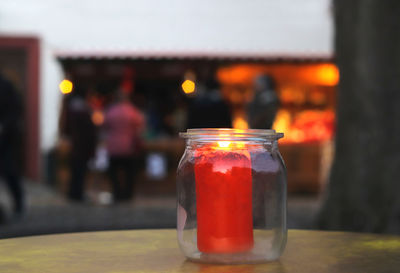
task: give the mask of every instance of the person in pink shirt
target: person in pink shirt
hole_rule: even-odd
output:
[[[106,147],[109,155],[109,173],[113,188],[114,200],[117,201],[127,200],[132,198],[135,175],[139,165],[139,155],[141,151],[141,135],[144,129],[145,123],[144,115],[130,102],[126,94],[122,93],[117,95],[117,100],[106,112],[104,126]]]

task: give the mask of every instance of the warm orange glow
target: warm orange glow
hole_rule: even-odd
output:
[[[317,71],[316,75],[322,85],[334,86],[338,84],[339,80],[339,71],[335,65],[331,64],[324,64],[319,67]]]
[[[213,146],[213,149],[216,150],[222,150],[226,151],[235,150],[241,150],[245,148],[246,146],[244,142],[242,141],[227,141],[223,140],[225,141],[217,141],[217,145]]]
[[[249,125],[248,127],[248,122],[242,117],[236,117],[233,121],[233,128],[238,129],[248,129]]]
[[[256,65],[233,65],[233,66],[221,68],[217,70],[217,76],[220,81],[225,84],[240,84],[251,85],[255,76],[260,73],[260,67]]]
[[[279,63],[277,64],[267,64],[263,65],[259,64],[242,64],[223,67],[218,69],[217,74],[218,79],[222,84],[235,85],[243,85],[252,86],[256,77],[265,74],[270,75],[275,80],[277,87],[288,84],[305,85],[311,85],[334,86],[338,84],[339,78],[339,72],[337,67],[331,63],[323,63],[315,64],[305,63],[301,65],[295,64],[283,64]]]
[[[190,94],[194,92],[195,90],[195,83],[193,81],[189,80],[185,80],[182,84],[181,86],[183,91],[184,91],[185,94]]]
[[[280,95],[280,99],[282,103],[300,105],[304,104],[306,101],[306,92],[305,92],[297,86],[286,86],[281,89]]]
[[[59,88],[62,93],[65,94],[71,93],[73,89],[73,83],[70,81],[66,79],[65,79],[59,84]]]
[[[280,141],[283,143],[299,143],[319,141],[332,140],[334,133],[334,121],[335,119],[334,112],[330,110],[321,111],[311,110],[303,111],[299,113],[292,118],[288,111],[284,110],[278,111],[278,113],[272,128],[285,134],[285,138]]]
[[[219,147],[222,148],[228,148],[231,144],[231,142],[229,141],[219,141],[217,142]]]
[[[95,125],[99,126],[103,124],[104,122],[104,116],[102,112],[97,110],[92,113],[92,121]]]
[[[290,113],[286,110],[279,110],[277,114],[274,122],[272,128],[273,129],[278,132],[284,132],[285,134],[285,139],[288,137],[287,134],[289,131],[291,122],[291,118]]]
[[[325,93],[321,92],[310,92],[309,96],[309,100],[312,104],[317,105],[325,105],[323,104],[327,103],[327,95]]]

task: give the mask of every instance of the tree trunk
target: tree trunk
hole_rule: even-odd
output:
[[[400,39],[400,0],[335,0],[335,15],[336,35],[335,40],[336,58],[340,73],[338,96],[336,150],[326,199],[319,215],[318,222],[319,228],[328,229],[375,232],[400,233]]]

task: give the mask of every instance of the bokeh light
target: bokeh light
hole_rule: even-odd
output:
[[[182,90],[183,90],[185,94],[190,94],[194,92],[195,90],[195,83],[193,81],[189,80],[185,80],[182,84],[181,87],[182,85]]]
[[[66,79],[64,79],[59,85],[59,90],[60,88],[61,93],[66,94],[68,94],[72,92],[73,88],[73,83],[70,81]]]
[[[328,86],[334,86],[338,84],[339,80],[339,71],[337,67],[333,64],[324,64],[318,69],[317,74],[316,74],[321,83]]]

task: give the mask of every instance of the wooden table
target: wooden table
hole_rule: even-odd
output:
[[[134,230],[128,231],[93,232],[69,234],[38,236],[0,240],[0,272],[4,273],[9,272],[17,273],[30,272],[83,272],[87,273],[118,272],[190,272],[213,273],[271,272],[278,273],[282,272],[310,273],[333,272],[400,272],[400,237],[396,236],[338,232],[329,232],[290,230],[286,251],[278,261],[263,264],[231,266],[223,265],[210,265],[193,263],[185,259],[178,248],[175,230]]]

